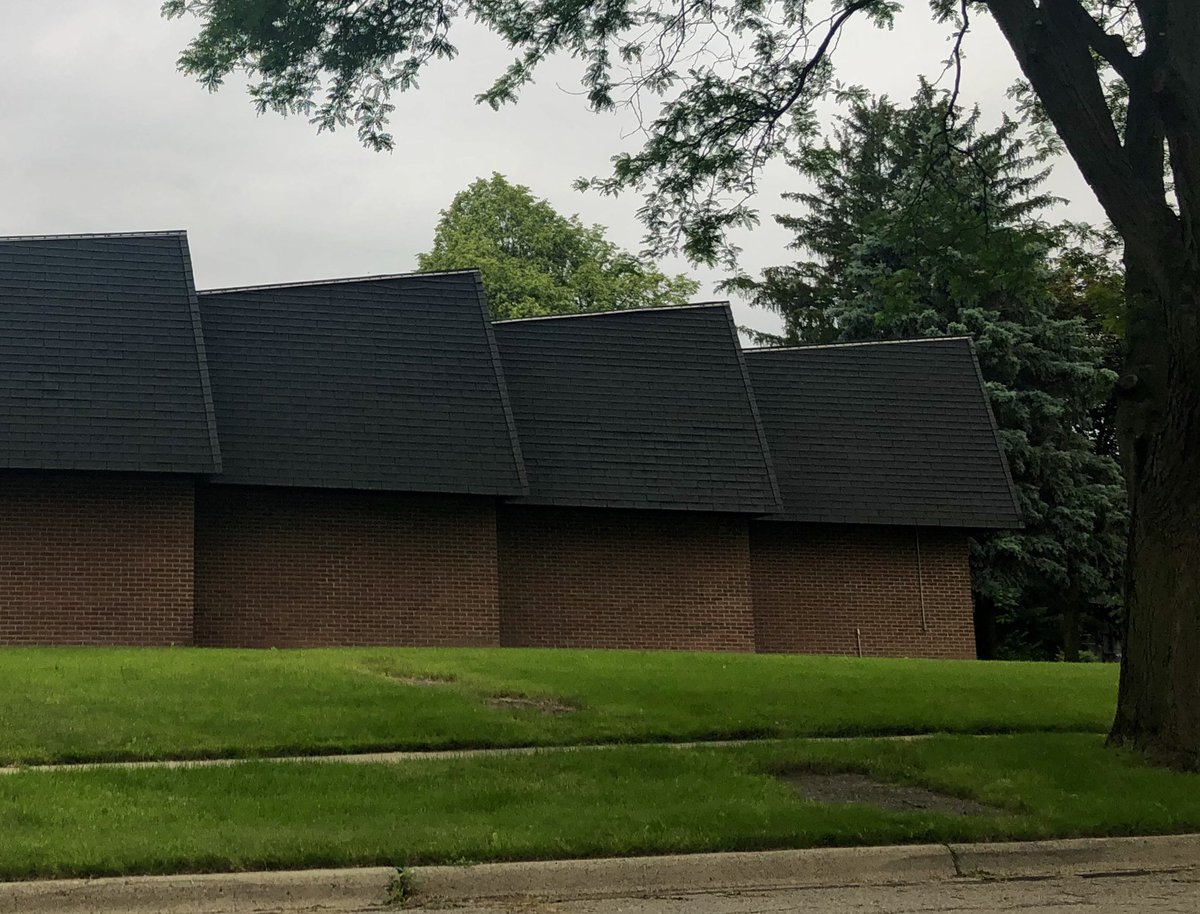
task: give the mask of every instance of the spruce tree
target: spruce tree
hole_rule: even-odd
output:
[[[953,111],[945,97],[924,86],[907,108],[884,99],[855,101],[829,141],[795,157],[793,163],[812,188],[786,196],[801,209],[776,219],[793,232],[800,262],[767,270],[761,279],[734,282],[758,304],[782,315],[786,344],[873,340],[967,334],[973,338],[1022,509],[1025,529],[974,536],[972,554],[980,652],[985,656],[1078,656],[1082,641],[1101,641],[1114,630],[1118,612],[1128,514],[1120,467],[1097,427],[1117,376],[1105,363],[1111,341],[1083,311],[1095,298],[1089,285],[1099,271],[1086,269],[1086,247],[1070,244],[1070,227],[1046,223],[1044,214],[1054,200],[1041,190],[1046,174],[1040,157],[1022,142],[1020,125],[1008,119],[996,130],[981,129],[978,112]]]

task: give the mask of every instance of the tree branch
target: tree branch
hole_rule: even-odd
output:
[[[954,79],[947,109],[947,117],[952,118],[957,107],[961,87],[962,75],[962,46],[966,35],[970,29],[969,7],[967,0],[960,0],[960,25],[955,36],[950,59],[947,63],[947,68],[954,66]]]
[[[1164,200],[1151,192],[1122,145],[1091,52],[1091,43],[1080,27],[1077,0],[1043,0],[1039,6],[1030,0],[985,0],[1056,129],[1107,214],[1130,247],[1145,264],[1161,269],[1171,250],[1179,245],[1178,221]],[[1162,167],[1161,155],[1156,166]]]
[[[1165,156],[1165,140],[1164,127],[1147,80],[1141,80],[1131,86],[1127,108],[1124,147],[1132,168],[1143,186],[1157,199],[1164,199],[1166,195],[1164,172]]]
[[[1092,48],[1111,65],[1127,84],[1131,84],[1140,78],[1143,70],[1140,59],[1132,54],[1125,42],[1120,36],[1108,33],[1088,12],[1077,0],[1062,0],[1064,12]]]
[[[804,65],[798,75],[792,92],[781,103],[768,126],[772,125],[792,107],[804,93],[810,76],[815,69],[827,56],[830,46],[846,22],[856,13],[863,9],[876,4],[879,0],[856,0],[849,4],[833,20],[824,38],[814,54]]]
[[[1146,22],[1147,54],[1155,63],[1152,86],[1169,149],[1175,192],[1183,227],[1183,237],[1193,261],[1200,260],[1200,16],[1193,0],[1162,0],[1156,6],[1154,18]]]

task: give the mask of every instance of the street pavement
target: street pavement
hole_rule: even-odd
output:
[[[0,914],[378,914],[402,910],[407,914],[600,914],[939,914],[1200,914],[1200,834],[1152,837],[1077,839],[1019,843],[867,847],[582,860],[418,867],[400,872],[391,867],[0,883]]]
[[[558,914],[782,914],[786,912],[812,912],[818,914],[993,914],[1056,912],[1075,914],[1200,914],[1200,870],[1186,872],[1004,881],[956,880],[906,886],[799,889],[648,897],[634,897],[556,902],[513,902],[407,909],[407,914]]]

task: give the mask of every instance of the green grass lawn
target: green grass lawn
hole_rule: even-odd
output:
[[[1105,731],[1111,719],[1118,670],[1111,665],[1021,664],[750,655],[527,650],[397,649],[274,651],[171,649],[0,648],[0,763],[269,755],[399,749],[826,735],[872,735],[933,732]],[[549,697],[578,709],[562,715],[488,704],[491,697],[512,695]],[[411,680],[442,680],[436,684],[413,684]]]
[[[341,765],[253,762],[229,768],[26,772],[0,777],[0,878],[503,860],[838,845],[1178,832],[1200,829],[1200,777],[1149,768],[1132,755],[1103,749],[1101,736],[1086,734],[1021,734],[989,737],[941,736],[915,741],[789,742],[703,749],[629,747],[393,765]],[[770,773],[794,765],[860,770],[981,800],[1002,810],[999,814],[967,818],[808,803]]]

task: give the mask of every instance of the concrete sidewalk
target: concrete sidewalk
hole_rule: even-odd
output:
[[[390,868],[56,881],[0,884],[0,914],[240,914],[301,911],[362,912],[391,905],[412,907],[469,905],[482,912],[494,909],[494,903],[591,902],[614,898],[637,899],[711,895],[744,896],[876,887],[939,886],[949,889],[986,881],[1154,877],[1193,887],[1200,867],[1200,835],[1096,839],[1020,843],[941,845],[829,849],[414,868],[400,872]]]
[[[399,764],[416,761],[439,761],[459,759],[522,756],[579,751],[591,751],[624,747],[697,748],[714,748],[745,745],[751,742],[771,743],[779,740],[757,740],[700,741],[669,743],[607,743],[548,746],[431,750],[400,750],[396,751],[231,758],[62,763],[0,767],[0,775],[24,772],[70,772],[103,769],[190,769],[226,767],[265,762],[286,764],[297,763],[332,764]],[[913,739],[918,737],[878,737],[882,739]]]
[[[852,737],[826,736],[672,742],[627,742],[465,749],[425,750],[404,750],[375,752],[199,759],[177,759],[101,762],[85,762],[0,766],[0,776],[25,772],[66,772],[102,769],[181,769],[226,767],[263,762],[284,763],[369,764],[399,764],[404,762],[533,755],[579,751],[594,751],[618,748],[661,748],[684,749],[734,747],[755,744],[769,744],[799,740],[842,742],[856,740],[915,741],[945,734],[927,733]],[[956,734],[982,738],[1001,734]]]

